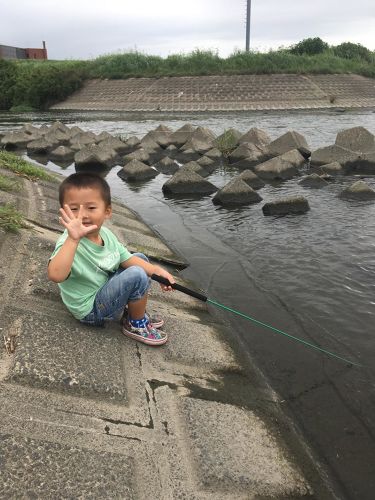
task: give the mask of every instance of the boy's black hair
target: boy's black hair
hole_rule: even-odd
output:
[[[98,189],[101,193],[101,195],[107,207],[111,205],[111,197],[110,188],[107,182],[103,178],[96,174],[92,173],[81,172],[72,174],[68,177],[60,184],[59,189],[59,199],[60,205],[62,208],[66,191],[73,187],[74,188],[82,189],[87,188]]]

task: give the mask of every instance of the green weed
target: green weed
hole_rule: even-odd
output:
[[[0,151],[0,167],[11,171],[19,175],[27,178],[33,180],[42,179],[40,180],[53,181],[58,182],[56,178],[48,173],[43,169],[39,167],[33,165],[14,154],[3,150],[4,151]]]
[[[7,231],[13,232],[17,232],[19,229],[28,227],[24,220],[23,216],[14,206],[10,204],[5,204],[7,205],[0,206],[0,229]]]
[[[224,156],[228,156],[235,148],[237,144],[237,142],[236,138],[233,133],[232,130],[228,129],[230,130],[225,130],[223,134],[221,134],[217,139],[216,137],[215,144],[216,148],[220,150]]]
[[[19,191],[21,190],[21,186],[20,182],[16,179],[10,178],[6,176],[4,176],[0,174],[0,190],[12,192],[10,191]]]

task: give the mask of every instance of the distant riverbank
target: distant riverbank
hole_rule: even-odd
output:
[[[107,55],[88,61],[18,61],[0,60],[0,109],[17,111],[44,110],[63,100],[82,87],[85,82],[91,79],[103,79],[116,80],[133,78],[194,77],[246,75],[329,75],[335,74],[350,75],[359,75],[370,78],[375,78],[375,58],[374,53],[362,46],[348,42],[335,47],[330,47],[317,39],[306,39],[295,46],[265,53],[237,51],[227,58],[221,58],[216,52],[196,50],[189,54],[174,54],[165,58],[135,52]],[[330,95],[328,99],[335,100],[335,95]]]

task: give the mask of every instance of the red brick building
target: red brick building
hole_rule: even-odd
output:
[[[48,59],[46,45],[45,41],[42,41],[43,48],[21,48],[4,45],[0,45],[0,59],[31,59],[46,60]]]

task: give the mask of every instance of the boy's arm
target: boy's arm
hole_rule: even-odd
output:
[[[53,281],[57,283],[64,281],[68,277],[70,273],[76,251],[80,240],[73,240],[68,236],[58,252],[50,261],[48,267],[48,278]]]
[[[68,205],[64,205],[64,208],[60,208],[60,212],[61,216],[59,217],[60,223],[68,230],[68,236],[58,252],[50,261],[48,267],[48,277],[50,280],[58,283],[64,281],[69,276],[77,248],[81,238],[97,227],[95,224],[87,227],[82,224],[82,214],[83,206],[81,205],[76,217]]]
[[[174,277],[166,270],[159,266],[149,263],[137,256],[133,256],[128,259],[120,263],[121,267],[126,268],[133,266],[138,266],[144,269],[148,276],[155,274],[162,276],[169,280],[171,283],[175,283]],[[172,287],[160,284],[161,288],[168,291],[173,290]]]

